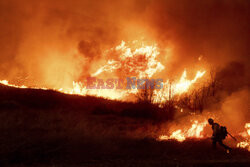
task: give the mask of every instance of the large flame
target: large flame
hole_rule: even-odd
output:
[[[92,76],[96,76],[101,74],[104,72],[112,72],[115,70],[119,70],[128,76],[124,76],[126,77],[135,76],[139,78],[149,78],[153,76],[156,72],[158,72],[162,71],[165,67],[157,60],[157,56],[160,54],[156,45],[150,46],[146,46],[142,44],[140,47],[133,50],[130,47],[129,48],[123,40],[120,45],[116,47],[111,49],[111,50],[116,52],[119,53],[119,57],[114,60],[108,60],[107,64],[99,68]]]
[[[134,48],[130,47],[122,40],[121,44],[107,51],[106,54],[111,54],[115,52],[118,56],[114,57],[114,59],[107,60],[107,63],[97,69],[91,76],[93,77],[102,76],[100,75],[116,77],[120,78],[121,76],[126,77],[136,77],[141,79],[146,78],[150,78],[154,76],[154,74],[161,72],[166,67],[157,59],[160,54],[159,49],[156,44],[152,45],[145,45],[142,43],[135,45],[139,47]],[[126,99],[126,97],[132,94],[137,94],[139,90],[135,89],[126,90],[128,89],[87,89],[85,82],[80,82],[72,81],[72,87],[62,88],[50,88],[30,87],[23,85],[19,86],[17,85],[11,84],[6,80],[2,80],[0,83],[6,85],[18,88],[52,89],[63,93],[70,94],[85,95],[89,95],[111,99],[121,100]],[[171,88],[171,96],[181,94],[187,92],[193,83],[194,84],[200,78],[205,74],[205,71],[197,71],[196,76],[191,80],[187,80],[187,72],[185,69],[182,75],[178,82],[171,83],[167,79],[163,84],[163,89],[157,90],[154,91],[154,102],[158,103],[166,101],[169,97],[169,91]],[[136,44],[133,41],[132,45]]]

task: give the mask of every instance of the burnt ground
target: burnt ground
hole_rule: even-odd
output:
[[[209,139],[195,140],[187,140],[181,143],[174,141],[157,141],[155,137],[162,121],[157,116],[150,119],[147,117],[140,117],[141,112],[137,104],[116,102],[99,98],[67,95],[52,91],[10,88],[5,86],[0,86],[0,166],[20,166],[24,167],[29,166],[87,166],[95,167],[104,166],[110,167],[115,166],[141,166],[145,167],[150,166],[234,166],[250,166],[250,152],[242,149],[234,149],[229,155],[221,148],[214,150],[211,149],[211,143]],[[134,114],[127,114],[131,110],[140,111]],[[146,114],[150,115],[150,111]],[[167,119],[164,121],[171,121]]]

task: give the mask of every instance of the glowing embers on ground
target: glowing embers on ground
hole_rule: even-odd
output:
[[[192,127],[185,127],[181,129],[178,129],[172,132],[171,135],[163,135],[159,136],[159,140],[170,140],[170,139],[179,141],[180,143],[188,138],[200,138],[204,137],[202,133],[204,129],[204,128],[207,124],[207,120],[200,122],[197,120],[195,120],[191,126]]]
[[[249,152],[250,150],[250,123],[246,123],[245,126],[246,131],[240,134],[240,135],[246,140],[238,143],[237,142],[237,147],[242,148],[244,148],[248,150]]]

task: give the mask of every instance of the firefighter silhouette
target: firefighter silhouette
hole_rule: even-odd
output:
[[[212,145],[215,150],[216,148],[217,141],[224,149],[226,149],[228,153],[232,150],[230,147],[224,144],[223,145],[223,140],[226,138],[228,133],[226,127],[222,126],[220,126],[217,122],[216,124],[212,118],[209,118],[208,121],[209,123],[212,127],[213,132],[212,139]]]

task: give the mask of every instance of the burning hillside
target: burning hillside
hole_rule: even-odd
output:
[[[250,28],[248,11],[250,4],[247,0],[237,1],[231,0],[219,2],[215,0],[195,1],[183,0],[179,2],[174,2],[170,0],[127,0],[115,1],[105,0],[101,1],[79,0],[72,1],[62,0],[36,2],[31,0],[18,1],[14,0],[1,0],[0,5],[0,53],[0,92],[2,96],[0,102],[4,117],[5,111],[12,110],[18,115],[19,111],[28,110],[29,119],[32,112],[40,111],[47,113],[55,110],[58,115],[53,115],[53,121],[59,120],[67,123],[51,123],[60,129],[67,132],[65,136],[69,136],[68,126],[73,129],[72,136],[79,139],[81,129],[88,138],[104,136],[134,139],[151,138],[157,143],[174,142],[181,144],[186,142],[205,141],[211,137],[212,133],[207,121],[210,117],[222,126],[226,126],[231,135],[236,137],[237,141],[226,139],[230,146],[250,151],[250,139],[249,126],[250,122],[249,101],[249,32]],[[67,112],[85,111],[87,119],[79,115],[78,119]],[[8,127],[8,122],[3,123],[7,131],[18,127],[11,117],[9,121],[16,125]],[[39,115],[34,114],[40,122],[30,129],[46,125],[41,119]],[[93,133],[88,130],[89,125],[93,126],[99,132]],[[21,129],[26,126],[26,117],[22,117]],[[63,114],[70,114],[69,121]],[[86,121],[86,125],[81,124],[80,121]],[[95,123],[91,124],[92,115]],[[107,129],[99,128],[104,125]],[[72,123],[75,118],[77,124]],[[112,124],[111,128],[105,125]],[[51,97],[53,102],[48,102]]]
[[[184,117],[183,122],[189,122],[190,118],[190,123],[179,125],[171,125],[170,127],[161,129],[161,131],[157,133],[159,133],[163,132],[171,135],[167,136],[169,135],[160,135],[155,139],[160,140],[176,140],[180,142],[182,142],[187,139],[190,139],[195,138],[200,139],[209,137],[208,132],[204,129],[207,125],[207,119],[212,116],[213,117],[220,117],[219,114],[221,113],[207,113],[209,114],[204,114],[202,115],[196,114],[188,118]],[[247,149],[249,150],[249,123],[245,123],[246,132],[235,133],[232,135],[239,137],[240,140],[239,140],[237,144],[232,144],[235,146]],[[8,83],[8,81],[1,81],[1,85],[2,84],[16,88],[24,89],[28,88],[25,86],[16,86]],[[171,99],[164,101],[166,103],[157,103],[161,109],[163,107],[163,112],[169,112],[167,108],[165,108],[161,105],[165,105],[168,104]],[[182,113],[184,109],[179,110],[177,105],[173,107],[177,110],[174,112],[178,112]],[[48,90],[47,88],[36,88],[34,89],[39,89]],[[152,112],[159,112],[156,110]],[[66,94],[68,93],[66,92],[62,92]],[[60,90],[55,90],[58,91],[62,91]],[[80,95],[84,95],[82,94],[77,94]]]
[[[130,83],[124,83],[132,80],[128,77],[132,76],[139,79],[152,78],[156,74],[161,72],[165,67],[157,60],[159,55],[158,48],[153,46],[142,46],[133,50],[125,45],[125,42],[122,42],[121,45],[117,46],[106,53],[108,57],[111,54],[116,54],[119,56],[116,60],[112,59],[107,61],[107,63],[101,66],[96,72],[92,74],[87,78],[85,82],[78,81],[73,81],[71,87],[65,87],[60,88],[48,87],[42,89],[51,89],[59,91],[65,93],[69,94],[88,95],[92,95],[100,97],[104,97],[110,99],[114,99],[121,100],[125,99],[129,95],[138,93],[138,87],[147,83],[138,83],[138,79],[132,86],[137,86],[137,89],[130,90],[123,85],[127,85]],[[172,95],[185,93],[195,82],[205,74],[205,71],[201,72],[197,70],[196,76],[191,80],[187,80],[187,72],[185,69],[181,77],[181,78],[170,86],[169,79],[166,79],[166,82],[161,79],[161,87],[157,89],[163,89],[154,91],[154,100],[156,104],[159,101],[165,100],[170,96],[169,92],[171,88]],[[5,85],[22,88],[27,88],[30,86],[23,86],[25,85],[18,86],[13,84],[9,84],[9,81],[3,80],[0,82]],[[102,78],[95,78],[98,76],[103,76],[103,78],[107,78],[108,75],[111,78],[106,79],[106,83]],[[29,87],[32,88],[40,88],[37,86],[35,87]]]
[[[203,165],[220,163],[224,165],[234,164],[247,165],[248,163],[249,152],[247,152],[247,132],[243,131],[239,135],[232,133],[239,140],[241,135],[244,140],[237,145],[245,149],[234,149],[229,158],[223,150],[219,149],[215,151],[211,149],[211,140],[207,138],[211,132],[206,130],[207,121],[204,116],[184,118],[173,121],[160,121],[161,118],[165,116],[166,111],[160,112],[159,108],[155,108],[149,117],[144,117],[150,109],[149,105],[145,106],[134,103],[128,103],[103,99],[98,97],[69,95],[49,90],[18,88],[14,88],[0,85],[0,89],[2,96],[0,98],[0,114],[2,134],[1,139],[2,139],[0,163],[4,166],[19,164],[30,164],[34,165],[45,164],[67,164],[68,166],[85,163],[89,165],[99,166],[105,164],[109,160],[110,165],[120,163],[122,158],[124,166],[137,163],[152,163],[159,166],[159,161],[167,165],[171,165],[173,157],[184,165],[195,164]],[[195,159],[200,159],[200,162],[196,162]],[[137,115],[131,115],[131,113],[137,113]],[[160,117],[154,117],[158,113]],[[232,145],[236,146],[235,141]],[[150,162],[146,159],[151,158]],[[199,154],[202,150],[203,154]]]

